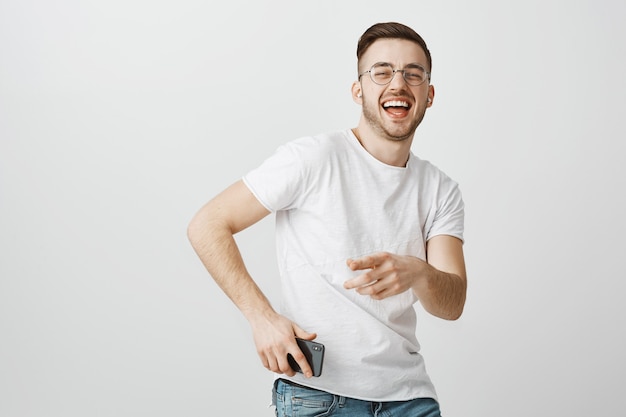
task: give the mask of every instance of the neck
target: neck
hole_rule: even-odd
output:
[[[352,129],[353,133],[360,143],[363,148],[375,158],[388,165],[400,167],[405,167],[409,157],[413,136],[402,140],[397,140],[381,137],[365,127],[360,123],[358,127]]]

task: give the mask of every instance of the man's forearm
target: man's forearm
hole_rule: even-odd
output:
[[[414,288],[422,306],[430,313],[438,317],[448,320],[455,320],[459,318],[463,311],[466,298],[466,292],[467,284],[465,279],[455,274],[440,271],[430,265],[428,274]]]

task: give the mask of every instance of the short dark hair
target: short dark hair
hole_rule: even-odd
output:
[[[357,45],[357,62],[360,62],[361,58],[366,51],[376,40],[385,38],[394,39],[403,39],[415,42],[422,48],[426,55],[428,66],[427,71],[432,71],[432,60],[430,52],[423,38],[411,28],[403,24],[395,22],[387,22],[383,23],[378,23],[373,25],[366,30],[360,38]]]

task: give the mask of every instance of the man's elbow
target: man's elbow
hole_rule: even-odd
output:
[[[186,230],[187,234],[187,238],[193,247],[194,245],[198,240],[198,234],[199,236],[198,228],[194,221],[192,220],[188,225]]]
[[[464,310],[465,302],[466,298],[465,293],[457,295],[459,298],[455,300],[448,300],[448,302],[439,305],[438,308],[433,307],[430,313],[442,319],[450,321],[455,321],[459,319],[462,315]]]
[[[466,301],[466,295],[467,287],[465,279],[463,289],[461,294],[459,294],[459,298],[456,302],[451,310],[448,318],[447,319],[451,321],[456,321],[462,316],[464,309]]]
[[[192,246],[196,249],[205,241],[207,236],[210,232],[211,224],[211,217],[208,213],[205,207],[198,212],[194,216],[189,223],[187,227],[187,237]]]
[[[461,306],[449,312],[449,314],[444,319],[451,321],[455,321],[459,319],[462,315],[464,308],[462,304]]]
[[[187,226],[187,238],[194,250],[198,251],[202,243],[203,239],[202,237],[203,233],[201,225],[195,217]]]

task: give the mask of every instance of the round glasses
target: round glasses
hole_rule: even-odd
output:
[[[402,69],[393,69],[392,64],[381,62],[373,65],[370,70],[364,72],[359,75],[359,79],[368,72],[371,79],[375,84],[382,85],[389,84],[393,79],[396,73],[400,72],[408,85],[415,86],[420,85],[430,79],[430,73],[428,72],[422,67],[416,64],[411,64]]]

